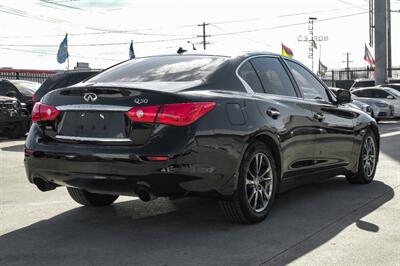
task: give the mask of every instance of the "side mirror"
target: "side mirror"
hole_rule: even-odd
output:
[[[339,104],[343,104],[350,103],[351,101],[351,95],[350,91],[342,89],[340,90],[338,90],[336,94],[337,96],[337,103]]]
[[[8,91],[6,94],[7,97],[16,98],[17,98],[17,93],[14,91]]]
[[[389,95],[385,98],[390,99],[396,99],[391,95]]]

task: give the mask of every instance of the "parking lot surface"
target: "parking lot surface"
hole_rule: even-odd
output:
[[[400,265],[400,122],[388,121],[380,124],[381,140],[381,154],[375,179],[370,185],[351,185],[341,176],[295,189],[281,195],[266,221],[255,225],[239,225],[228,222],[223,218],[216,201],[201,199],[183,199],[177,200],[159,199],[145,204],[136,198],[122,197],[112,206],[104,208],[88,208],[80,206],[70,199],[64,187],[43,194],[26,180],[23,164],[23,150],[24,140],[0,140],[0,265],[281,265],[285,264],[308,265]]]

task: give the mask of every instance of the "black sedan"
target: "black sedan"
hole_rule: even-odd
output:
[[[277,193],[310,181],[343,174],[351,184],[367,184],[373,180],[378,162],[379,148],[379,134],[376,121],[360,110],[346,105],[351,99],[349,91],[339,90],[336,98],[312,72],[299,62],[270,53],[248,53],[230,57],[209,55],[178,55],[138,58],[121,63],[76,86],[59,89],[46,94],[39,103],[35,104],[32,116],[33,123],[26,141],[25,164],[28,179],[44,192],[65,185],[71,197],[80,204],[92,206],[104,206],[112,204],[120,195],[135,195],[145,201],[164,196],[175,197],[197,196],[217,198],[226,217],[237,222],[250,223],[262,221],[270,211]]]

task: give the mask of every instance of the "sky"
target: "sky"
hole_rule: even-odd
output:
[[[136,57],[152,55],[175,53],[180,46],[190,51],[193,47],[188,41],[193,42],[199,52],[203,50],[201,42],[202,27],[197,26],[204,22],[209,23],[206,27],[208,53],[233,54],[243,51],[264,51],[281,53],[281,43],[291,48],[295,58],[311,68],[311,61],[308,57],[308,43],[298,41],[299,35],[308,36],[308,20],[310,16],[317,18],[314,25],[314,36],[326,36],[324,41],[319,42],[314,57],[315,71],[321,54],[321,60],[329,69],[345,68],[345,53],[350,52],[350,67],[364,67],[364,45],[369,42],[368,16],[368,0],[248,0],[244,1],[228,0],[181,1],[175,0],[105,0],[101,1],[87,0],[0,0],[0,67],[8,67],[28,69],[66,69],[67,64],[58,64],[56,58],[58,47],[67,32],[70,58],[69,63],[71,68],[78,62],[88,62],[92,68],[106,68],[128,58],[130,41],[133,40]],[[392,12],[392,57],[393,65],[400,66],[400,12]],[[391,0],[392,10],[400,10],[400,0]]]

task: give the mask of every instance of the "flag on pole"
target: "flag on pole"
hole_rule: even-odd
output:
[[[328,67],[324,65],[321,61],[320,59],[319,61],[319,65],[318,72],[320,76],[324,76],[328,69]]]
[[[366,44],[365,43],[365,47],[364,60],[368,63],[373,67],[375,66],[375,61]]]
[[[68,48],[68,38],[66,33],[64,40],[63,38],[63,40],[60,44],[57,54],[57,62],[60,64],[64,63],[67,59],[69,57]]]
[[[293,57],[293,52],[290,48],[286,46],[282,43],[281,42],[282,48],[282,55],[286,57],[291,57],[289,58]]]
[[[131,59],[135,58],[135,55],[133,46],[133,42],[132,40],[130,45],[129,52],[129,59]]]

